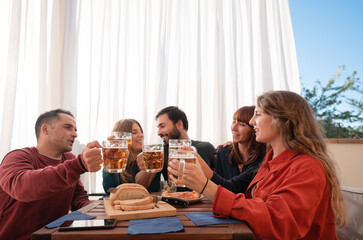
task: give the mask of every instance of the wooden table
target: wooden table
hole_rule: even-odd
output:
[[[59,240],[64,239],[96,239],[104,240],[111,239],[145,239],[149,240],[156,239],[179,239],[183,240],[188,239],[253,239],[253,233],[245,222],[230,224],[211,225],[198,227],[183,214],[193,212],[207,212],[212,210],[212,203],[204,197],[200,202],[194,203],[185,208],[177,208],[177,215],[184,226],[185,232],[175,233],[154,234],[140,235],[131,235],[127,234],[129,223],[129,221],[121,221],[117,222],[116,228],[108,230],[95,230],[79,231],[59,232],[57,228],[51,229],[42,228],[32,234],[32,239],[36,240],[41,239],[55,239]],[[98,200],[78,210],[89,215],[95,216],[99,219],[107,218],[105,212],[102,200]]]

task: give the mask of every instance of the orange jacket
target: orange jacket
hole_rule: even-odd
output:
[[[246,196],[243,194],[235,194],[219,186],[217,196],[213,208],[214,216],[231,217],[247,221],[249,225],[252,229],[257,239],[337,239],[335,228],[334,217],[330,202],[330,186],[327,181],[326,175],[323,167],[320,162],[310,156],[287,150],[285,150],[272,160],[273,153],[272,149],[266,156],[266,161],[262,164],[260,169],[250,184],[246,192]]]

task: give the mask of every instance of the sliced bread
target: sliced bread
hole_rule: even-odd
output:
[[[146,188],[141,185],[132,183],[127,183],[117,186],[117,192],[115,193],[111,193],[110,196],[110,201],[113,206],[115,204],[115,200],[130,200],[141,199],[145,198],[149,196],[149,194]]]
[[[130,206],[120,205],[122,210],[127,211],[131,211],[144,210],[153,209],[155,207],[155,203],[149,203],[151,204],[136,206]]]
[[[114,203],[115,205],[132,206],[145,205],[149,204],[153,202],[153,198],[150,196],[147,197],[139,199],[121,200],[115,200]]]

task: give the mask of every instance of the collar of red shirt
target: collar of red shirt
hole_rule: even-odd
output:
[[[266,160],[264,164],[267,164],[267,166],[271,173],[276,171],[286,164],[291,164],[288,162],[300,153],[286,149],[279,154],[279,155],[274,158],[272,158],[273,154],[273,149],[271,149],[268,153],[266,157]]]

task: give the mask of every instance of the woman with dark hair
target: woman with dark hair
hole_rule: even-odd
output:
[[[118,173],[110,173],[103,171],[103,187],[106,193],[109,194],[107,190],[112,187],[116,187],[123,183],[135,183],[135,174],[139,171],[138,166],[136,160],[137,155],[142,152],[142,148],[144,140],[143,130],[139,122],[133,119],[123,119],[116,122],[112,131],[113,132],[119,131],[132,133],[132,143],[129,150],[129,155],[126,168],[124,172]]]
[[[254,116],[249,122],[254,128],[257,141],[271,144],[271,148],[259,170],[247,189],[245,194],[235,194],[226,189],[211,182],[204,176],[198,164],[185,164],[183,179],[177,180],[171,176],[172,180],[202,193],[213,202],[213,212],[214,216],[237,218],[246,221],[252,229],[257,239],[337,239],[335,227],[344,226],[346,218],[344,205],[334,162],[327,152],[326,144],[318,122],[314,117],[313,111],[305,99],[295,93],[287,91],[270,91],[258,97]],[[178,161],[170,161],[168,170],[177,173]]]
[[[219,148],[217,154],[217,164],[216,168],[213,172],[204,161],[199,161],[204,173],[204,175],[215,183],[224,187],[235,193],[244,193],[257,171],[266,153],[266,144],[256,142],[255,134],[251,125],[249,125],[249,120],[253,117],[255,107],[253,106],[240,107],[234,114],[231,129],[233,138],[232,145]]]

